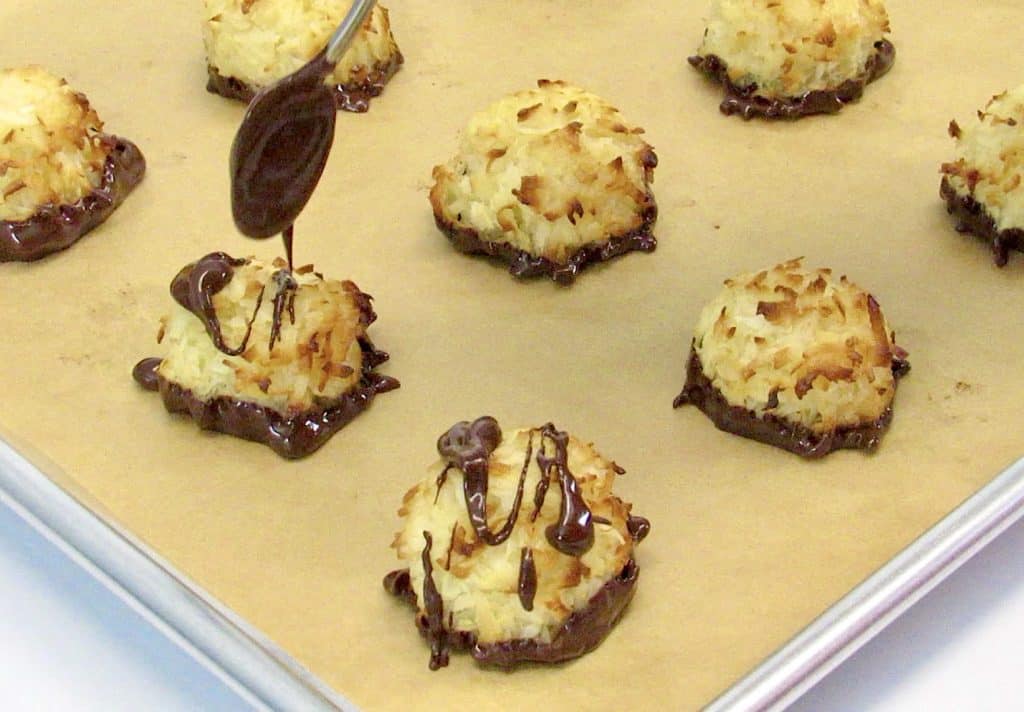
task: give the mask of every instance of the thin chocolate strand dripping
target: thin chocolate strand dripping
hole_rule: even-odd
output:
[[[521,550],[520,565],[518,579],[518,596],[521,604],[526,611],[532,611],[534,606],[534,600],[536,593],[538,580],[534,562],[532,549],[524,546]]]
[[[426,542],[421,557],[424,573],[423,596],[423,604],[426,616],[426,634],[431,646],[431,655],[429,666],[432,671],[447,666],[449,661],[448,648],[448,632],[444,625],[444,612],[443,601],[432,578],[433,568],[430,555],[432,544],[431,534],[427,531],[423,531],[423,536]]]
[[[282,325],[282,316],[287,305],[292,317],[292,323],[294,323],[294,313],[292,300],[298,286],[290,272],[280,270],[275,272],[272,278],[277,288],[273,301],[273,311],[268,351],[272,351],[275,344],[279,339]]]

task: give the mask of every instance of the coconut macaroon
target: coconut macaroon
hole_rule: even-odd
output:
[[[906,351],[897,346],[876,299],[843,276],[837,280],[829,269],[806,270],[799,258],[765,270],[728,279],[722,292],[703,309],[695,330],[684,389],[674,402],[675,407],[688,403],[698,406],[721,429],[768,443],[812,459],[841,448],[875,449],[890,421],[897,379],[909,370]]]
[[[85,96],[75,91],[61,78],[38,66],[0,69],[0,261],[30,261],[67,248],[87,232],[106,219],[141,179],[145,169],[145,162],[139,149],[129,141],[103,133],[103,124]]]
[[[352,4],[343,0],[203,0],[203,34],[208,66],[208,90],[232,98],[248,101],[260,90],[297,70],[323,51],[329,38]],[[377,4],[372,10],[347,51],[324,82],[335,86],[335,96],[339,109],[365,113],[372,98],[378,96],[404,60],[392,34],[387,10]]]
[[[942,177],[940,193],[947,203],[947,210],[957,218],[957,230],[974,234],[990,243],[995,263],[1001,267],[1007,263],[1010,249],[1024,250],[1024,84],[1014,89],[993,97],[982,111],[977,112],[977,120],[962,126],[954,120],[949,123],[949,133],[956,143],[955,159],[941,166]]]
[[[549,275],[558,282],[569,283],[589,263],[605,260],[631,250],[653,251],[657,243],[650,231],[658,213],[650,185],[657,159],[652,147],[641,138],[643,129],[627,124],[617,109],[596,95],[560,81],[539,80],[538,87],[507,96],[471,118],[455,157],[446,165],[435,166],[430,200],[438,226],[460,251],[496,256],[510,263],[513,276]]]
[[[162,319],[157,340],[168,348],[165,357],[141,360],[132,375],[144,388],[159,390],[168,411],[188,413],[201,428],[221,431],[266,444],[283,457],[298,458],[311,453],[370,404],[376,394],[398,387],[398,382],[372,370],[389,356],[373,348],[366,329],[376,319],[369,297],[348,281],[328,280],[308,266],[290,272],[282,259],[269,264],[253,259],[235,259],[223,253],[212,253],[182,269],[169,287],[178,307]]]
[[[385,577],[385,589],[408,600],[416,608],[418,627],[431,643],[431,669],[447,665],[449,648],[468,649],[480,663],[507,667],[522,662],[556,662],[580,656],[600,644],[632,598],[638,574],[633,548],[649,532],[648,520],[630,514],[631,506],[611,493],[615,477],[625,471],[588,445],[549,424],[504,434],[496,421],[486,416],[471,422],[459,422],[439,438],[437,447],[442,458],[428,470],[427,477],[407,492],[399,512],[404,525],[392,544],[405,567]]]
[[[688,58],[691,65],[724,85],[726,96],[719,108],[726,114],[738,113],[746,119],[756,116],[772,119],[793,119],[812,114],[836,113],[847,103],[860,98],[866,84],[886,73],[894,61],[895,49],[885,36],[890,30],[886,9],[882,0],[713,0],[702,44],[695,56]]]

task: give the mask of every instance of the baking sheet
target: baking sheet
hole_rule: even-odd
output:
[[[1023,452],[1024,438],[1012,428],[1024,383],[1012,367],[1024,355],[1019,333],[1020,258],[998,271],[981,244],[955,234],[937,196],[938,164],[950,157],[949,118],[967,120],[990,95],[1021,82],[1010,62],[1022,11],[1009,3],[889,2],[898,63],[841,115],[778,126],[720,116],[718,91],[684,63],[702,33],[702,4],[522,1],[514,3],[387,4],[407,63],[365,116],[340,115],[334,154],[317,194],[296,226],[296,258],[375,294],[379,320],[370,331],[392,358],[383,371],[403,381],[309,460],[286,463],[264,447],[198,431],[132,384],[129,370],[139,357],[156,354],[156,320],[170,305],[166,284],[182,264],[215,249],[270,258],[281,250],[275,242],[251,243],[233,232],[228,205],[227,151],[244,107],[206,93],[197,9],[142,1],[116,8],[71,2],[12,0],[0,8],[0,24],[19,28],[19,42],[0,47],[0,64],[43,63],[86,92],[112,131],[137,141],[149,160],[148,178],[111,220],[68,252],[31,265],[0,265],[0,361],[5,369],[0,429],[43,450],[90,500],[357,704],[374,709],[541,704],[556,692],[565,705],[619,706],[628,689],[691,708],[707,702]],[[383,594],[379,579],[397,563],[389,549],[401,495],[435,457],[433,442],[452,422],[485,413],[512,427],[554,420],[627,468],[618,488],[655,527],[638,552],[642,580],[626,617],[599,650],[569,665],[496,674],[458,655],[447,670],[432,673],[409,611]],[[568,290],[545,282],[515,283],[501,267],[455,253],[434,229],[426,198],[430,168],[454,151],[457,131],[474,110],[541,77],[568,79],[598,92],[645,129],[658,154],[659,250],[591,270]],[[726,276],[798,255],[848,274],[877,296],[915,368],[897,394],[895,422],[876,456],[838,452],[818,464],[716,431],[696,409],[673,410],[695,317]]]

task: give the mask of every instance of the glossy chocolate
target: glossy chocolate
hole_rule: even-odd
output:
[[[581,556],[591,548],[594,542],[594,530],[591,513],[580,492],[578,483],[569,470],[567,459],[568,433],[556,430],[553,424],[549,423],[540,428],[541,446],[537,456],[537,461],[545,479],[549,478],[552,469],[556,471],[562,496],[558,522],[545,528],[546,538],[551,546],[562,553],[576,557]],[[549,456],[546,451],[546,442],[551,442],[554,446],[554,453]],[[543,505],[543,495],[539,504]]]
[[[388,80],[396,73],[405,60],[399,52],[386,62],[378,62],[362,76],[344,84],[330,85],[337,109],[357,113],[364,113],[369,109],[370,101],[381,94]],[[220,74],[216,68],[208,65],[208,77],[207,88],[209,92],[248,103],[257,93],[256,87],[233,77],[226,77]]]
[[[514,529],[520,511],[526,476],[533,453],[533,435],[536,431],[541,438],[536,460],[542,474],[534,498],[534,521],[543,504],[550,476],[553,469],[557,475],[562,496],[559,522],[546,528],[547,541],[557,550],[571,556],[581,556],[593,545],[594,535],[590,512],[568,467],[567,460],[568,433],[557,430],[549,423],[531,432],[514,499],[508,516],[498,533],[491,532],[488,522],[487,499],[489,476],[489,457],[502,441],[501,428],[493,417],[484,416],[472,422],[464,421],[458,422],[438,439],[437,450],[449,467],[456,467],[464,473],[463,488],[467,512],[477,537],[489,545],[496,545],[505,541]],[[443,485],[447,467],[438,478],[438,489]],[[547,449],[549,441],[555,450],[549,455]]]
[[[215,347],[222,352],[232,356],[241,354],[247,347],[253,324],[262,303],[264,291],[260,291],[252,317],[247,322],[246,332],[240,343],[233,348],[226,345],[212,298],[227,286],[233,277],[235,268],[246,264],[247,260],[233,258],[222,252],[214,252],[207,255],[181,269],[171,282],[170,293],[177,303],[198,318],[203,324]]]
[[[432,671],[448,665],[449,660],[448,645],[448,632],[444,622],[444,610],[443,601],[432,578],[433,566],[431,559],[432,537],[428,531],[423,531],[425,544],[421,557],[424,574],[423,595],[425,616],[426,634],[431,646],[431,655],[429,666]]]
[[[855,78],[847,80],[834,89],[816,90],[794,97],[769,98],[758,95],[756,83],[740,88],[728,78],[728,67],[725,61],[713,54],[705,56],[692,56],[687,59],[692,66],[723,86],[726,94],[720,106],[721,112],[727,115],[738,114],[746,120],[756,116],[768,119],[794,119],[815,114],[835,114],[847,104],[860,98],[866,85],[884,75],[893,65],[895,57],[895,48],[889,40],[881,40],[875,43],[875,52],[870,56],[862,73]]]
[[[546,258],[534,255],[503,242],[493,242],[482,240],[476,230],[456,225],[439,215],[435,215],[436,225],[450,240],[455,248],[467,254],[482,254],[502,260],[510,265],[509,271],[514,277],[521,278],[548,276],[555,282],[565,285],[571,284],[582,270],[590,265],[608,260],[631,251],[653,252],[657,245],[657,239],[650,233],[657,216],[657,208],[653,201],[653,196],[649,196],[651,203],[644,211],[642,225],[626,235],[609,237],[606,242],[583,245],[564,264],[554,262]]]
[[[644,517],[630,514],[627,521],[627,528],[634,542],[639,543],[649,534],[651,526],[649,520]]]
[[[521,552],[517,588],[518,596],[523,609],[527,611],[533,610],[538,581],[533,556],[533,551],[528,547],[522,547]]]
[[[747,409],[731,405],[704,374],[700,358],[692,347],[687,366],[686,382],[682,391],[673,402],[673,408],[688,404],[696,406],[707,415],[719,429],[776,446],[809,459],[820,458],[838,449],[860,449],[871,451],[876,449],[892,418],[891,406],[876,420],[853,427],[841,427],[827,433],[818,433],[800,424],[795,424],[769,414],[761,417]],[[901,356],[894,356],[891,364],[892,372],[897,379],[909,372],[910,364]]]
[[[288,230],[311,196],[326,164],[332,146],[336,119],[336,109],[330,88],[322,80],[333,66],[322,52],[305,66],[259,93],[249,106],[233,142],[230,155],[231,203],[235,225],[244,235],[259,239],[270,237]],[[285,244],[290,244],[290,234]]]
[[[159,391],[159,379],[157,371],[163,359],[157,357],[151,357],[143,359],[137,363],[132,372],[133,380],[146,390],[155,391]]]
[[[13,221],[0,220],[0,261],[33,261],[69,247],[91,230],[106,220],[141,180],[145,173],[146,165],[144,157],[136,145],[126,139],[105,135],[100,139],[110,145],[110,151],[104,163],[99,186],[73,204],[41,206],[38,212],[25,220]]]
[[[356,386],[332,402],[295,415],[284,415],[270,408],[230,397],[220,397],[209,400],[200,400],[189,390],[159,376],[159,391],[168,412],[188,414],[201,429],[217,431],[268,445],[278,454],[289,459],[297,459],[315,452],[334,434],[369,406],[376,395],[399,387],[398,380],[372,372],[369,363],[388,359],[386,353],[375,350],[369,340],[363,339],[359,341],[364,353],[362,377]]]
[[[946,177],[943,177],[940,187],[940,196],[947,202],[947,212],[953,215],[957,221],[956,228],[958,232],[972,234],[989,243],[994,262],[999,267],[1004,267],[1008,262],[1010,249],[1024,251],[1024,229],[1014,228],[1003,230],[998,229],[995,222],[982,204],[970,196],[958,194]]]
[[[558,663],[581,656],[597,647],[610,632],[632,598],[640,569],[631,558],[619,574],[604,584],[582,609],[572,614],[559,628],[549,644],[530,639],[519,639],[487,644],[478,644],[474,636],[464,632],[449,633],[447,642],[452,649],[469,649],[474,658],[482,664],[508,668],[524,662]],[[384,587],[390,593],[415,605],[415,597],[407,569],[391,572],[384,580]],[[419,631],[429,638],[429,624],[423,614],[417,616]]]

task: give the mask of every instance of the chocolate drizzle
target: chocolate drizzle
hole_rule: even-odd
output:
[[[472,422],[460,421],[440,437],[437,444],[438,451],[449,467],[456,467],[464,473],[463,487],[468,516],[479,539],[492,546],[504,542],[511,533],[519,516],[527,471],[532,457],[532,439],[534,431],[539,433],[541,445],[535,459],[542,473],[535,492],[533,521],[543,505],[552,468],[556,471],[562,495],[562,501],[559,522],[546,528],[547,539],[556,550],[574,557],[582,556],[593,545],[594,534],[590,511],[567,464],[568,433],[557,430],[549,423],[531,432],[514,500],[508,517],[497,534],[491,531],[488,524],[487,497],[489,478],[489,458],[502,440],[501,428],[493,417],[484,416]],[[554,445],[554,453],[548,456],[546,446],[548,440]],[[445,478],[438,476],[438,490]]]
[[[370,101],[381,94],[387,82],[398,70],[404,62],[403,55],[397,53],[387,61],[377,63],[364,74],[344,84],[337,84],[332,87],[334,99],[338,110],[356,113],[364,113],[369,109]],[[207,91],[229,98],[249,102],[256,94],[258,90],[252,85],[233,77],[221,75],[215,67],[208,65],[208,74]]]
[[[35,214],[24,220],[0,220],[0,262],[13,261],[33,261],[69,247],[91,230],[106,220],[141,180],[146,170],[145,159],[136,145],[125,139],[104,134],[100,139],[110,145],[110,151],[104,163],[99,186],[71,205],[42,205]]]
[[[460,226],[435,213],[435,224],[450,240],[456,249],[467,254],[483,254],[510,263],[509,271],[514,277],[521,278],[548,276],[557,283],[567,285],[573,282],[580,271],[590,265],[608,260],[631,251],[653,252],[657,245],[657,239],[650,233],[657,216],[657,209],[652,195],[648,194],[649,204],[643,209],[641,226],[623,236],[613,236],[601,243],[593,243],[582,246],[563,264],[521,250],[508,243],[483,240],[475,229]]]
[[[994,219],[990,216],[984,206],[970,195],[960,195],[944,175],[940,187],[940,196],[947,202],[947,212],[954,215],[957,220],[956,228],[957,232],[973,234],[989,243],[994,262],[999,267],[1004,267],[1008,262],[1010,249],[1024,251],[1024,229],[1014,228],[999,230]]]
[[[273,409],[252,402],[225,396],[204,400],[197,397],[188,389],[164,378],[158,374],[159,359],[142,359],[133,370],[133,377],[142,387],[160,392],[165,407],[169,412],[188,414],[202,429],[218,431],[268,445],[279,455],[291,459],[303,457],[317,450],[334,434],[369,406],[376,395],[399,388],[398,380],[373,372],[374,368],[388,360],[388,354],[375,348],[367,337],[358,339],[362,354],[362,372],[359,381],[348,391],[330,402],[320,403],[313,409],[297,413],[282,414]],[[212,296],[230,281],[233,267],[245,262],[220,253],[213,253],[181,271],[172,283],[171,289],[176,301],[205,322],[208,333],[220,334],[219,324],[212,306]],[[359,292],[355,297],[360,313],[360,322],[368,327],[376,318],[368,295]],[[281,307],[276,318],[281,319],[284,312],[292,313],[293,292],[279,289]],[[192,279],[191,275],[205,259],[205,265],[199,274],[206,277]],[[209,321],[204,316],[204,304],[209,306]],[[252,329],[250,321],[246,334],[246,342]],[[277,272],[291,279],[290,272]]]
[[[580,492],[578,483],[569,470],[567,460],[568,433],[554,429],[552,422],[540,427],[541,447],[537,455],[537,461],[544,479],[549,478],[552,468],[556,471],[562,496],[558,524],[549,525],[545,530],[546,538],[551,546],[562,553],[579,558],[592,547],[594,542],[594,530],[591,513]],[[554,444],[554,454],[548,457],[545,448],[545,437]],[[543,496],[541,496],[538,508],[543,505]]]
[[[432,671],[448,665],[449,660],[448,647],[448,631],[444,624],[444,611],[443,600],[438,591],[432,577],[433,567],[430,555],[432,546],[432,535],[427,531],[423,531],[423,536],[426,542],[421,556],[422,565],[424,570],[423,600],[426,617],[426,633],[431,646],[431,656],[429,666]]]
[[[529,611],[533,610],[538,581],[536,569],[534,563],[532,549],[524,546],[521,550],[517,589],[520,602],[524,610]]]
[[[888,406],[878,419],[856,426],[843,426],[829,432],[819,433],[771,414],[761,416],[745,408],[731,405],[707,377],[695,348],[691,348],[687,366],[686,382],[682,391],[673,402],[673,408],[692,403],[705,413],[719,429],[776,446],[809,459],[820,458],[838,449],[852,449],[875,450],[892,419],[892,408]],[[897,379],[905,375],[910,369],[909,363],[901,355],[897,354],[892,357],[891,369]]]
[[[847,104],[860,98],[866,85],[884,75],[891,67],[895,58],[895,48],[889,40],[884,39],[874,43],[875,51],[867,60],[864,70],[856,77],[845,81],[835,88],[824,90],[814,90],[798,96],[772,98],[759,95],[756,82],[741,88],[729,79],[727,63],[717,55],[692,56],[687,59],[693,67],[724,86],[725,96],[719,107],[722,113],[727,115],[738,114],[745,120],[757,116],[767,119],[794,119],[815,114],[835,114]]]
[[[197,317],[203,324],[215,347],[227,355],[233,356],[241,354],[247,347],[253,324],[262,302],[263,290],[261,290],[252,316],[248,321],[245,334],[240,344],[235,348],[230,348],[225,344],[218,317],[213,302],[213,297],[229,284],[234,274],[234,268],[242,266],[248,262],[244,259],[235,259],[222,252],[215,252],[206,255],[196,262],[183,267],[172,281],[170,287],[171,294],[177,303]]]

